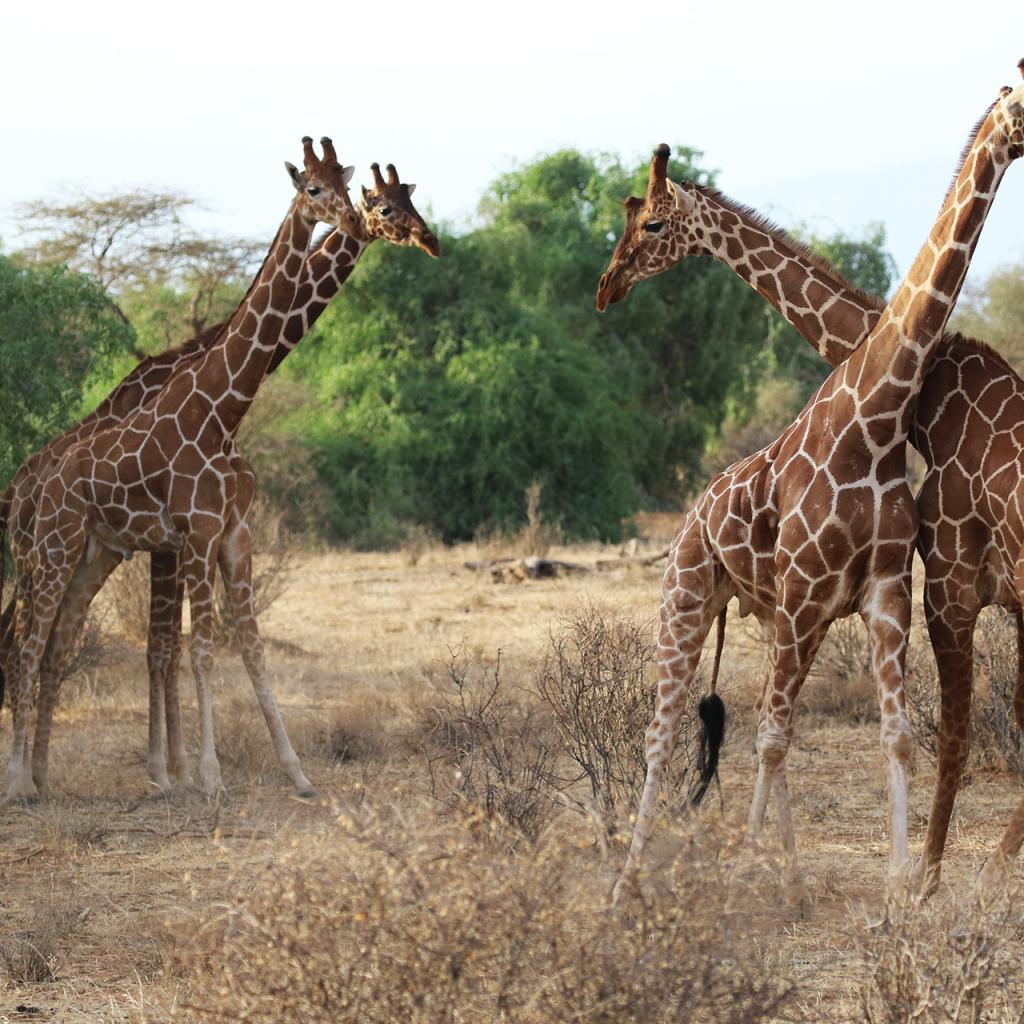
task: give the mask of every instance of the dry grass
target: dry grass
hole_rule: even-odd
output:
[[[678,854],[663,867],[658,888],[627,910],[609,911],[607,869],[589,849],[572,848],[561,834],[516,855],[499,825],[477,816],[446,823],[421,810],[392,817],[342,817],[317,842],[297,845],[258,877],[237,877],[233,896],[215,909],[200,908],[196,940],[180,950],[182,989],[174,995],[180,1020],[194,1021],[304,1022],[441,1022],[668,1021],[687,1020],[742,1024],[789,1019],[796,985],[767,958],[751,935],[727,916],[724,870],[715,842],[682,835]]]
[[[497,587],[460,567],[479,552],[425,544],[413,565],[406,551],[302,556],[285,595],[260,620],[264,633],[289,643],[268,649],[274,687],[307,772],[325,798],[321,806],[293,800],[239,660],[226,651],[217,657],[217,727],[228,793],[213,802],[192,791],[156,797],[145,775],[146,672],[141,646],[126,639],[108,650],[117,657],[67,684],[55,725],[51,767],[54,795],[31,808],[0,805],[0,942],[20,956],[12,941],[44,931],[36,907],[74,910],[43,957],[52,973],[0,969],[0,1020],[20,1004],[39,1010],[31,1019],[78,1022],[202,1019],[461,1020],[758,1020],[748,1005],[765,975],[796,987],[796,997],[763,1020],[862,1021],[875,966],[892,959],[856,921],[881,916],[886,872],[886,804],[877,725],[831,696],[831,709],[802,702],[788,764],[800,853],[814,904],[814,919],[799,920],[783,905],[776,866],[769,862],[736,907],[723,906],[733,841],[745,822],[755,770],[748,710],[761,679],[763,648],[730,625],[723,668],[732,726],[721,769],[721,796],[684,821],[669,798],[651,846],[641,899],[608,914],[604,902],[624,855],[633,789],[625,786],[609,819],[601,814],[569,740],[560,738],[554,708],[536,693],[546,671],[568,688],[575,672],[617,716],[629,705],[646,725],[644,639],[653,636],[661,572],[658,566]],[[966,890],[1018,799],[1019,785],[995,763],[957,802],[940,896]],[[588,607],[605,623],[606,654],[615,671],[597,672],[572,626]],[[911,786],[911,851],[920,850],[934,770],[923,763]],[[513,811],[532,784],[544,810],[527,830]],[[610,553],[598,546],[551,549],[551,556],[588,564]],[[275,936],[258,973],[244,964],[259,934]],[[351,982],[315,1009],[316,978]],[[995,960],[999,971],[1024,969],[1012,943]],[[188,727],[195,721],[186,657],[181,685]],[[268,987],[286,982],[288,1000],[273,1010]],[[920,939],[939,938],[926,906]],[[625,742],[633,730],[595,716]],[[561,678],[552,634],[562,642],[566,674]],[[523,777],[546,748],[554,761]],[[805,699],[835,682],[810,680]]]
[[[20,986],[54,981],[59,971],[61,946],[69,941],[84,913],[71,903],[50,899],[35,905],[29,926],[7,939],[0,940],[0,970],[10,985]]]
[[[1024,1009],[1019,940],[1024,921],[1024,914],[1019,905],[1020,893],[1000,893],[984,899],[975,893],[962,900],[932,902],[922,907],[909,893],[902,892],[890,897],[881,926],[856,936],[863,962],[863,1017],[870,1024],[943,1024],[950,1022],[1020,1022]]]

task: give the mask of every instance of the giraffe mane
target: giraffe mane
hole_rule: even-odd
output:
[[[944,208],[963,169],[966,160],[976,140],[978,135],[998,101],[993,101],[973,127],[963,147],[951,180],[940,207],[940,212]]]
[[[964,335],[958,332],[946,332],[941,343],[946,348],[959,347],[978,354],[996,363],[1003,369],[1019,379],[1021,379],[1017,371],[1003,355],[991,345],[978,339]]]
[[[829,277],[834,283],[872,308],[881,311],[887,306],[884,300],[850,282],[829,260],[812,250],[810,246],[755,209],[739,202],[717,189],[691,182],[691,188],[718,203],[762,231],[791,248],[801,258]],[[1017,376],[1017,372],[1002,354],[990,345],[978,339],[955,332],[948,331],[944,333],[942,344],[949,347],[959,347],[978,354],[997,363],[1001,368]],[[960,158],[954,182],[978,133],[988,116],[987,112],[975,126]]]
[[[287,220],[286,217],[279,226],[263,260],[253,277],[246,291],[235,310],[229,318],[217,326],[217,333],[207,338],[208,331],[202,333],[183,345],[183,349],[194,341],[198,343],[203,339],[202,346],[204,350],[216,344],[223,336],[237,316],[242,315],[241,310],[245,307],[257,284],[267,264],[276,250]],[[196,348],[195,355],[200,351]]]

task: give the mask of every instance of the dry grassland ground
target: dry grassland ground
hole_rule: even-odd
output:
[[[536,678],[561,620],[588,606],[613,619],[632,616],[653,637],[661,577],[657,564],[505,585],[462,567],[478,550],[436,548],[421,552],[313,554],[296,558],[286,593],[261,618],[273,679],[294,741],[323,800],[306,804],[293,798],[273,755],[240,661],[227,650],[218,655],[217,736],[227,792],[213,802],[190,790],[162,798],[149,787],[145,771],[146,683],[144,651],[125,637],[109,639],[104,664],[67,684],[53,737],[50,796],[30,806],[0,805],[0,1021],[235,1020],[707,1020],[864,1020],[863,993],[875,972],[874,1020],[1015,1020],[1021,929],[1011,910],[991,908],[987,924],[958,917],[963,897],[1021,794],[1020,780],[998,765],[973,767],[953,819],[941,894],[901,925],[899,904],[876,933],[865,926],[885,913],[887,816],[884,773],[869,683],[834,660],[807,684],[789,764],[800,850],[814,904],[806,918],[785,906],[770,867],[755,869],[746,887],[726,891],[735,837],[745,820],[755,772],[752,701],[764,672],[763,642],[731,618],[722,677],[731,717],[720,782],[694,824],[669,805],[649,863],[662,873],[645,881],[645,897],[607,915],[603,904],[624,857],[628,807],[609,818],[582,783],[553,798],[550,786],[518,822],[515,786],[543,788],[528,771],[534,754],[563,780],[572,772],[550,715],[534,693]],[[495,706],[518,724],[490,750],[515,768],[508,778],[496,771],[471,717],[500,651],[503,688]],[[911,784],[911,838],[915,854],[922,843],[935,769],[921,752]],[[618,552],[596,546],[554,550],[553,556],[591,565]],[[448,666],[458,649],[471,704],[462,716]],[[195,753],[194,698],[186,656],[181,685]],[[917,978],[953,972],[930,995]],[[935,1005],[915,1018],[898,1008],[915,1000]],[[0,731],[5,761],[10,734],[6,714]],[[987,1010],[966,1009],[982,989]],[[945,1012],[945,998],[968,1000]]]

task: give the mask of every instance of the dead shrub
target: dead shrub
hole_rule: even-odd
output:
[[[215,701],[216,723],[216,751],[221,767],[230,773],[253,783],[260,784],[273,775],[280,767],[271,738],[255,698],[238,695],[227,700]],[[198,746],[198,734],[193,741],[194,746]]]
[[[60,670],[59,678],[62,683],[72,678],[85,675],[96,670],[103,662],[109,640],[106,610],[93,608],[89,611],[83,624],[66,655]]]
[[[35,984],[53,981],[56,977],[60,946],[75,930],[81,915],[79,908],[65,902],[59,903],[49,900],[35,905],[30,926],[0,942],[0,964],[9,983],[16,985]]]
[[[971,752],[979,764],[1003,766],[1024,777],[1024,736],[1016,725],[1014,703],[1018,667],[1017,630],[1015,617],[999,608],[985,609],[979,618],[975,632],[974,682],[975,691],[971,725]],[[912,660],[912,683],[907,690],[907,705],[913,731],[918,743],[932,758],[936,758],[941,712],[940,687],[934,658],[929,647],[920,651]]]
[[[336,764],[388,760],[398,743],[392,728],[399,713],[398,707],[392,699],[376,694],[366,694],[340,707],[329,707],[320,711],[307,713],[289,726],[297,751],[304,757],[311,755]]]
[[[112,829],[108,809],[74,800],[55,798],[48,801],[37,811],[24,811],[34,824],[33,833],[36,840],[54,853],[79,853],[100,844]]]
[[[1020,1000],[1021,959],[1019,941],[1024,915],[1005,894],[992,900],[962,905],[932,901],[923,904],[905,891],[889,898],[882,927],[855,937],[860,948],[865,976],[862,987],[863,1019],[870,1024],[958,1024],[962,1022],[1019,1022],[1024,1008]]]
[[[440,752],[427,756],[433,795],[447,791],[481,809],[486,817],[503,820],[529,841],[536,841],[556,805],[556,796],[551,784],[557,754],[550,727],[540,708],[522,691],[518,699],[502,673],[500,650],[493,667],[471,661],[462,650],[451,651],[444,683],[435,690],[440,699],[430,710],[432,721],[430,733]],[[446,783],[438,770],[443,766],[451,768],[451,782]]]
[[[612,616],[593,606],[583,606],[562,620],[557,630],[552,633],[536,679],[537,690],[552,712],[563,745],[579,772],[574,781],[587,780],[593,802],[609,823],[637,804],[646,776],[645,733],[654,713],[656,650],[647,626],[631,619]],[[693,777],[697,755],[697,708],[702,690],[698,679],[689,693],[674,754],[661,789],[668,801],[683,804],[688,784]]]
[[[795,985],[768,965],[762,949],[724,915],[725,874],[712,844],[688,840],[674,860],[663,865],[658,891],[624,911],[607,909],[608,880],[591,854],[543,842],[512,855],[501,826],[480,816],[444,826],[422,816],[386,824],[341,822],[331,835],[296,846],[255,879],[239,878],[226,905],[199,909],[199,920],[178,928],[178,934],[194,936],[182,955],[184,986],[178,997],[175,1019],[277,1024],[335,1022],[434,1024],[438,1022],[544,1024],[573,1020],[742,1024],[787,1020]]]
[[[122,631],[134,640],[145,641],[148,636],[150,600],[150,555],[137,555],[122,562],[115,570],[106,584],[106,589],[112,603]]]

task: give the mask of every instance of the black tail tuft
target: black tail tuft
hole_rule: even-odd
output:
[[[714,693],[700,700],[698,713],[701,723],[699,758],[700,777],[690,794],[691,804],[695,806],[701,802],[711,782],[717,775],[720,751],[724,740],[726,717],[725,705],[720,696]]]

